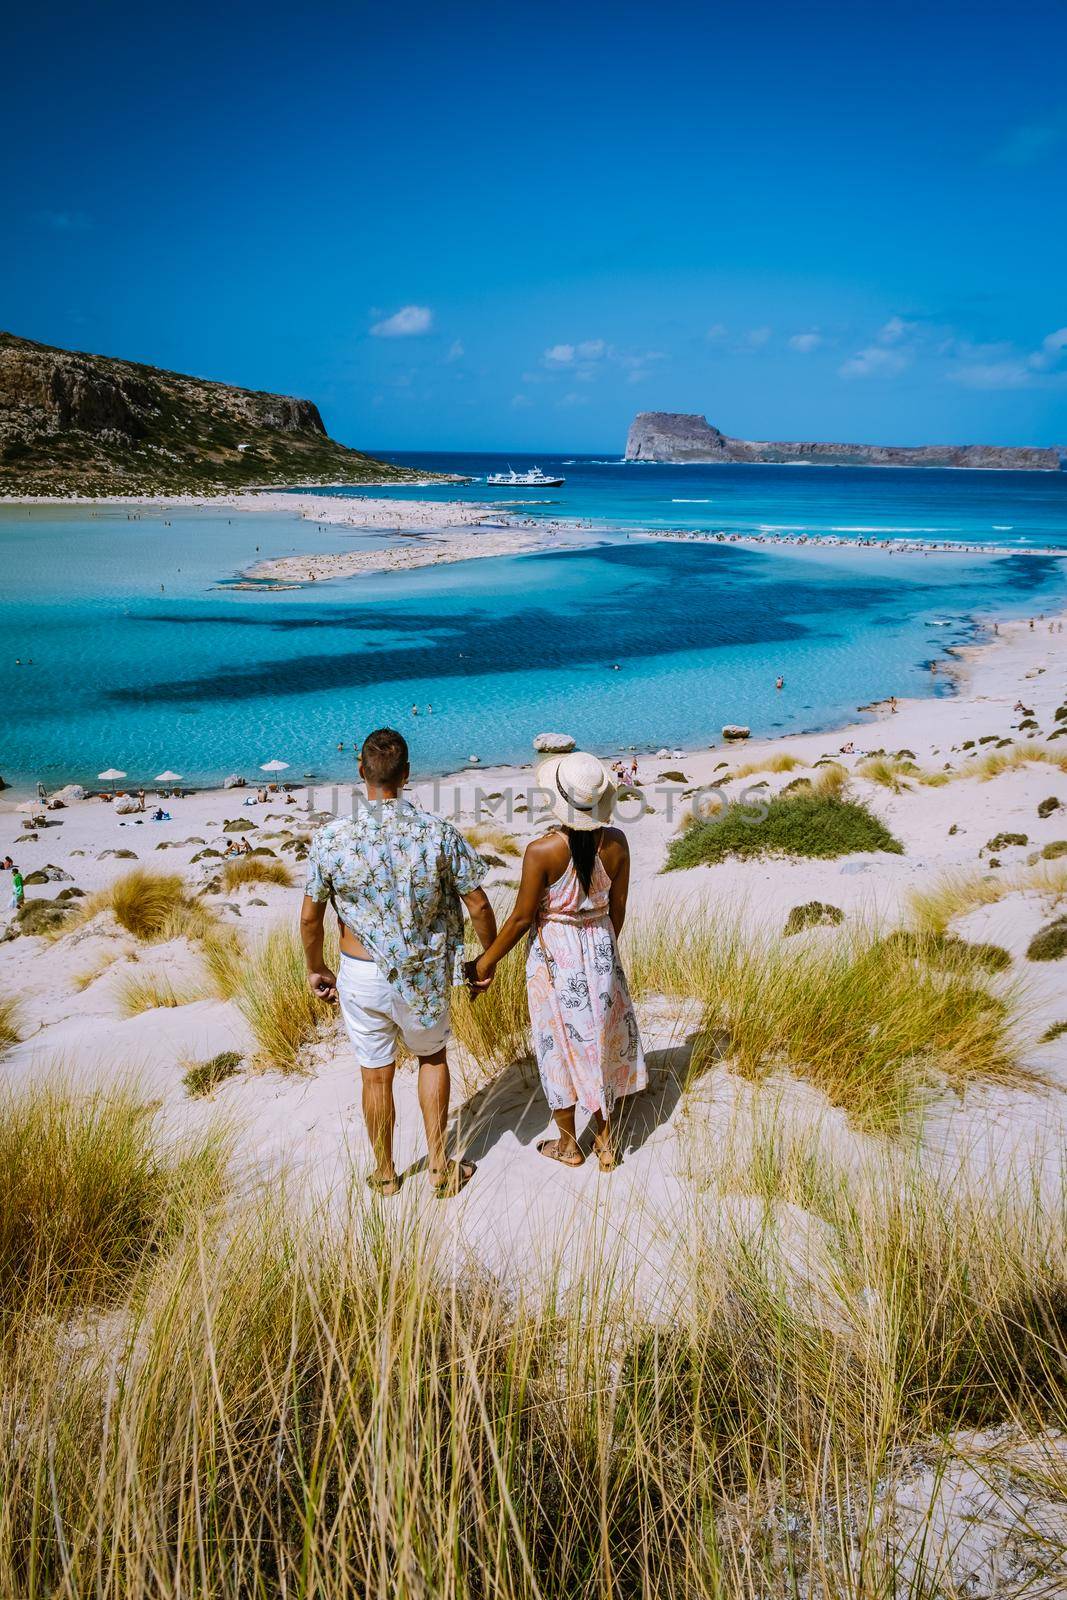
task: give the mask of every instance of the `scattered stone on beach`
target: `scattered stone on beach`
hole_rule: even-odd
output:
[[[61,788],[52,796],[52,800],[61,802],[66,805],[86,799],[86,791],[80,784],[72,783]]]
[[[51,882],[71,882],[71,875],[61,868],[50,863],[26,875],[24,881],[28,885],[39,885]]]
[[[138,860],[136,852],[124,848],[120,849],[110,848],[104,850],[97,859],[102,860],[110,857],[118,859],[131,860]]]
[[[749,739],[751,731],[750,726],[732,724],[722,726],[722,737],[729,742],[734,742]]]
[[[137,813],[140,808],[139,803],[135,797],[127,797],[121,798],[114,803],[114,813],[121,815],[128,815]]]
[[[224,778],[223,788],[227,790],[237,788],[242,788],[246,786],[246,779],[242,776],[237,774],[233,774]]]
[[[573,737],[565,734],[553,732],[544,732],[537,735],[533,741],[533,748],[537,751],[544,754],[564,754],[573,751],[577,744]]]

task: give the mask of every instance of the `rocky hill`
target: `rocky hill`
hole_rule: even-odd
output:
[[[0,332],[0,494],[92,494],[210,492],[264,484],[401,481],[416,476],[337,443],[328,436],[317,408],[311,401],[238,388],[113,358],[58,349]]]
[[[637,414],[629,430],[625,453],[626,460],[683,463],[760,463],[924,467],[958,467],[1023,470],[1061,470],[1067,467],[1067,450],[1036,447],[1005,447],[978,445],[906,447],[817,442],[770,442],[742,440],[725,435],[698,414],[647,412]]]

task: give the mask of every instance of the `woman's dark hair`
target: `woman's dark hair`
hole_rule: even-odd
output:
[[[584,892],[589,892],[593,872],[603,831],[600,827],[595,830],[579,830],[564,826],[563,831],[568,841],[572,860],[580,883]]]

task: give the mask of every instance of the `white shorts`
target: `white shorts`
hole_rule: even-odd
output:
[[[444,1049],[450,1036],[448,1007],[430,1028],[423,1024],[403,997],[381,974],[373,961],[355,958],[342,954],[338,979],[338,996],[344,1023],[360,1066],[369,1069],[382,1068],[394,1063],[398,1036],[409,1052],[417,1056],[432,1056]]]

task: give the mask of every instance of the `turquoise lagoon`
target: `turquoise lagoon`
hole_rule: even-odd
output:
[[[1067,475],[746,468],[627,468],[568,464],[568,487],[536,515],[588,516],[603,527],[594,546],[365,577],[276,594],[233,590],[228,581],[258,556],[342,548],[379,540],[281,515],[197,511],[128,518],[124,510],[0,510],[0,667],[4,712],[0,773],[15,786],[90,778],[112,764],[141,781],[168,766],[203,784],[279,756],[297,777],[352,778],[352,744],[373,727],[390,722],[409,734],[419,775],[453,769],[474,753],[486,764],[527,758],[535,732],[561,727],[598,752],[714,743],[726,721],[745,721],[759,734],[834,726],[875,698],[951,692],[928,665],[952,644],[975,640],[988,618],[1056,611],[1067,605],[1067,564],[1036,546],[1067,548]],[[901,555],[850,544],[839,550],[646,541],[631,535],[640,526],[740,527],[931,529],[923,535],[988,546],[1013,542],[1018,554]],[[472,470],[473,464],[447,457],[451,470]],[[482,495],[471,487],[434,492]],[[480,457],[482,473],[501,463]]]

